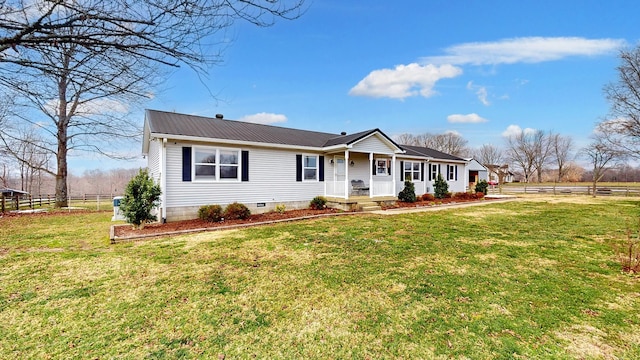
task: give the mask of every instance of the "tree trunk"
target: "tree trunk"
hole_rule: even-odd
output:
[[[68,173],[67,158],[67,152],[66,141],[61,141],[59,137],[57,160],[56,186],[55,203],[55,208],[68,207],[68,198],[67,177]]]

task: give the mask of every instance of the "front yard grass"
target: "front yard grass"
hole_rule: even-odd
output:
[[[640,202],[634,199],[569,198],[536,199],[441,211],[388,216],[357,215],[110,245],[108,235],[111,213],[86,213],[73,215],[0,218],[0,358],[470,358],[474,359],[527,358],[640,358],[640,277],[623,273],[612,245],[625,239],[628,227],[637,230]]]

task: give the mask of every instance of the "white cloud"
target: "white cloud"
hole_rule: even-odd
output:
[[[422,58],[422,63],[435,64],[446,64],[461,65],[465,64],[480,65],[512,64],[517,63],[534,63],[557,60],[571,56],[594,56],[608,54],[616,51],[627,43],[621,39],[589,39],[577,37],[524,37],[518,38],[505,39],[493,42],[481,42],[465,43],[445,48],[446,55]]]
[[[537,129],[528,128],[522,129],[520,126],[516,125],[509,125],[505,131],[503,131],[502,136],[507,138],[510,137],[517,136],[523,133],[528,134],[534,133]]]
[[[476,95],[477,95],[479,100],[483,105],[487,106],[491,105],[487,98],[488,96],[488,92],[486,88],[487,87],[474,85],[472,81],[469,81],[466,86],[468,90],[475,90]]]
[[[488,120],[481,117],[478,114],[474,113],[473,113],[465,115],[461,114],[455,114],[449,115],[446,120],[450,123],[483,123],[488,121]]]
[[[237,120],[247,122],[261,124],[265,124],[282,123],[287,121],[287,117],[282,114],[276,114],[263,112],[251,115],[247,115]]]
[[[420,95],[424,97],[429,97],[435,94],[433,88],[438,80],[445,78],[452,78],[462,74],[462,69],[448,64],[438,66],[430,65],[421,65],[414,63],[406,65],[398,65],[393,69],[386,69],[374,70],[349,91],[349,95],[377,97],[385,97],[397,99],[403,99],[408,97]]]

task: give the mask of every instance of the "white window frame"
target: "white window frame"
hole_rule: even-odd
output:
[[[192,161],[192,178],[194,182],[240,182],[241,176],[241,150],[232,148],[202,147],[194,147],[194,153]],[[202,178],[202,175],[196,175],[196,170],[197,166],[215,166],[215,175],[211,178]],[[204,152],[215,153],[215,164],[211,163],[200,163],[196,162],[197,157],[196,155],[198,151]],[[236,153],[237,164],[221,164],[221,152],[231,152]],[[221,166],[228,167],[236,167],[237,170],[235,178],[221,178]]]
[[[411,181],[413,182],[420,181],[420,179],[421,165],[420,167],[421,162],[417,161],[404,161],[403,170],[402,168],[403,176],[403,181],[406,181],[408,172],[411,173]],[[407,164],[411,164],[410,169],[406,170]],[[417,169],[415,169],[415,165],[417,165]],[[417,179],[415,176],[417,173]]]
[[[448,164],[447,167],[447,180],[450,181],[455,181],[455,177],[456,165],[452,165]]]
[[[390,164],[390,160],[385,158],[376,158],[375,160],[374,158],[376,168],[376,172],[375,176],[389,176]],[[379,162],[384,162],[385,164],[383,174],[378,171],[382,168],[379,167]]]
[[[318,155],[308,154],[303,154],[302,157],[302,181],[305,182],[318,182],[319,180],[319,157]],[[309,170],[307,169],[311,169],[315,170],[315,177],[312,179],[307,179],[306,176],[306,170]],[[308,158],[315,158],[315,167],[307,166],[306,165],[306,159]]]
[[[431,181],[436,181],[438,176],[438,164],[435,164],[429,163],[429,167],[430,177]]]

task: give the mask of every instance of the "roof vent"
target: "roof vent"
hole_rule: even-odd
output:
[[[347,135],[347,132],[343,132],[345,131],[341,132],[341,134],[342,136]]]
[[[224,115],[223,117],[223,114],[216,114],[215,117],[217,119],[223,119]]]

